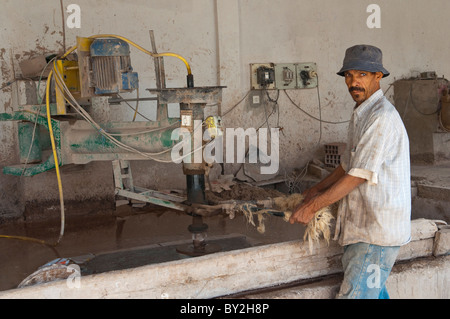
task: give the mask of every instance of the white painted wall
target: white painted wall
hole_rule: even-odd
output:
[[[365,42],[378,46],[384,51],[384,65],[392,74],[381,83],[385,91],[395,79],[413,76],[422,71],[435,71],[440,75],[450,75],[448,32],[450,25],[445,13],[450,12],[450,2],[446,0],[400,0],[396,1],[380,0],[319,0],[315,1],[299,0],[109,0],[91,1],[83,0],[65,0],[63,5],[78,4],[81,9],[81,29],[66,29],[66,48],[75,44],[76,36],[88,36],[100,33],[110,33],[122,35],[146,48],[151,48],[148,30],[154,29],[158,51],[171,51],[183,55],[192,66],[196,86],[227,85],[221,110],[226,111],[243,98],[250,88],[249,63],[316,62],[318,66],[322,117],[326,121],[343,121],[349,119],[353,104],[342,79],[334,73],[340,69],[346,47]],[[33,55],[63,51],[61,10],[59,1],[3,0],[0,15],[0,67],[2,72],[1,85],[20,75],[18,62]],[[322,149],[322,143],[345,141],[346,125],[323,124],[321,141],[319,146],[319,123],[296,109],[281,91],[278,102],[280,110],[279,125],[285,129],[280,136],[281,173],[303,165]],[[264,108],[254,109],[245,101],[224,119],[228,127],[257,127],[265,120]],[[144,89],[156,86],[152,59],[132,48],[132,63],[140,78],[141,96],[149,96]],[[17,144],[11,123],[0,123],[0,165],[16,164],[17,160],[11,151]],[[317,89],[288,91],[292,98],[306,111],[317,117],[319,116]],[[185,66],[175,58],[165,58],[168,87],[185,87]],[[161,165],[141,164],[142,173],[141,182],[149,187],[156,187],[157,172],[161,170]],[[377,3],[381,9],[381,29],[369,29],[366,24],[367,5]],[[0,112],[11,110],[11,88],[6,88],[0,94]],[[184,178],[168,176],[162,180],[157,178],[159,184],[183,184]],[[152,104],[141,103],[141,110],[147,109],[148,116],[154,116]],[[124,107],[121,117],[128,121],[134,113]],[[277,114],[270,118],[269,125],[274,128],[277,124]],[[233,171],[236,167],[227,166],[227,171]],[[0,188],[6,188],[4,182],[0,182]],[[391,88],[388,98],[394,93]],[[277,93],[271,92],[273,99]]]

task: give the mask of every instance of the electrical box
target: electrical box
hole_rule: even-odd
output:
[[[261,106],[262,102],[262,94],[261,90],[254,90],[250,93],[249,97],[250,105],[254,107],[258,107]]]
[[[297,88],[300,89],[310,88],[314,88],[318,86],[317,70],[317,66],[316,63],[301,63],[297,64]]]
[[[194,130],[193,115],[193,110],[180,110],[181,127],[186,129],[191,132],[195,131]]]
[[[284,89],[301,89],[314,88],[318,86],[317,67],[316,63],[311,62],[309,63],[280,63],[276,64],[272,63],[268,63],[250,64],[251,72],[251,90],[275,89],[279,90]],[[257,104],[254,100],[252,104]]]
[[[295,89],[297,86],[297,79],[296,64],[293,64],[283,63],[281,64],[275,64],[275,85],[276,89]]]
[[[251,80],[251,89],[275,89],[275,68],[273,63],[267,63],[263,64],[250,64]]]

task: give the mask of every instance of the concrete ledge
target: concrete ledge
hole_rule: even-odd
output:
[[[439,230],[436,232],[434,244],[433,249],[433,255],[436,256],[442,255],[446,255],[450,253],[450,226],[446,225],[444,226],[439,226]]]
[[[450,297],[448,289],[450,285],[450,255],[438,257],[431,257],[402,264],[396,265],[387,281],[387,287],[392,299],[447,299]]]
[[[387,282],[387,286],[391,299],[448,299],[450,296],[448,290],[450,282],[450,256],[422,258],[405,262],[394,266],[391,274]],[[305,284],[301,284],[287,288],[280,288],[265,292],[255,292],[246,294],[242,294],[236,298],[253,299],[334,299],[339,290],[343,275],[339,274],[310,283]]]
[[[429,185],[422,184],[418,183],[417,186],[417,194],[419,197],[432,199],[446,201],[446,202],[450,201],[450,187],[441,186]]]
[[[328,248],[325,242],[320,242],[311,255],[307,244],[300,240],[256,247],[170,262],[80,277],[80,288],[69,288],[68,282],[65,280],[1,292],[0,298],[150,298],[155,299],[164,297],[173,298],[214,298],[256,289],[271,287],[288,283],[340,273],[342,248],[333,241]],[[412,221],[412,242],[401,248],[399,260],[404,260],[432,255],[434,239],[437,227],[434,222],[422,219]]]

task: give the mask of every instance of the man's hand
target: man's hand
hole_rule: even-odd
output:
[[[312,219],[313,218],[316,211],[311,201],[307,201],[309,202],[304,202],[297,207],[291,216],[289,220],[290,224],[299,223],[307,225]]]
[[[338,201],[348,194],[357,187],[367,181],[365,179],[346,174],[340,178],[330,187],[322,192],[311,189],[304,193],[305,198],[301,205],[295,209],[289,220],[291,224],[296,222],[304,224],[308,224],[314,216],[314,214],[322,208],[330,205]]]

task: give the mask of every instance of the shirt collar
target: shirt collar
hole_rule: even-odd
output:
[[[354,109],[354,113],[359,117],[360,117],[376,102],[384,95],[382,89],[380,89],[375,92],[365,101],[357,107]]]

